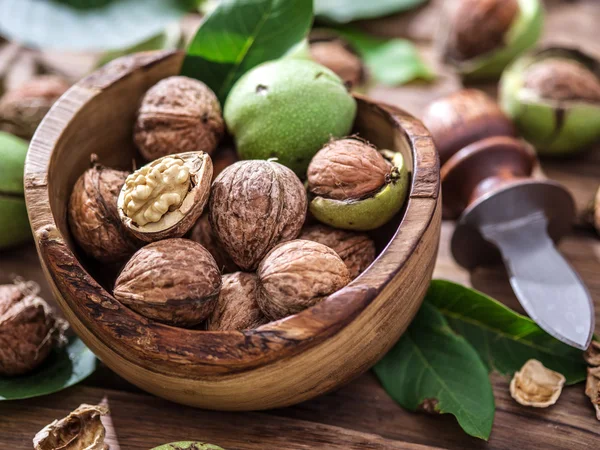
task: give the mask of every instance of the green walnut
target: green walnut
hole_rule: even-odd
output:
[[[543,8],[540,0],[460,0],[456,9],[448,20],[447,31],[441,34],[443,41],[443,59],[467,79],[487,79],[499,77],[505,67],[518,56],[535,45],[541,34],[543,26]]]
[[[167,444],[162,445],[151,450],[224,450],[222,447],[211,444],[189,441],[185,441],[181,442],[178,442]]]
[[[329,143],[315,155],[309,166],[307,184],[310,198],[309,209],[316,219],[335,228],[350,230],[371,230],[382,226],[401,210],[406,200],[409,184],[409,178],[402,154],[386,150],[379,151],[369,144],[356,138],[344,138]]]
[[[523,137],[535,146],[539,154],[568,155],[587,148],[600,138],[600,62],[578,50],[554,47],[549,47],[524,56],[513,63],[502,76],[500,87],[500,103],[505,112],[512,118]]]
[[[19,245],[32,239],[24,198],[23,176],[25,159],[28,147],[27,142],[8,133],[0,132],[0,249]]]
[[[299,177],[304,178],[308,164],[317,151],[330,139],[347,135],[351,130],[356,113],[356,102],[346,89],[342,80],[330,70],[312,61],[291,58],[264,63],[244,75],[234,86],[225,102],[224,116],[228,129],[234,136],[239,156],[243,159],[267,159],[276,158],[278,162],[292,169]]]

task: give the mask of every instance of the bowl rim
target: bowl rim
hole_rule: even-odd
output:
[[[120,303],[92,277],[82,265],[59,230],[50,206],[48,171],[53,152],[70,123],[87,103],[136,71],[149,69],[156,64],[181,63],[184,55],[179,51],[159,51],[133,54],[115,60],[75,84],[56,102],[37,130],[31,142],[25,165],[25,194],[28,213],[40,260],[58,303],[76,332],[88,343],[94,337],[110,351],[115,352],[131,363],[159,373],[197,378],[224,373],[235,373],[266,365],[318,344],[350,323],[373,301],[402,269],[418,245],[433,219],[440,189],[439,160],[430,134],[420,121],[406,112],[393,106],[380,104],[361,95],[354,95],[361,108],[368,108],[385,119],[405,138],[412,155],[412,178],[405,212],[392,238],[372,265],[360,276],[344,288],[318,304],[296,315],[246,331],[207,331],[176,328],[144,318]],[[411,232],[403,232],[409,224]]]

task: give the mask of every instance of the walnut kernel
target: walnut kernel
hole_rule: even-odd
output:
[[[597,419],[600,420],[600,367],[587,367],[587,377],[585,391],[586,396],[588,396],[595,410]]]
[[[277,320],[299,312],[317,303],[347,285],[350,281],[350,275],[348,269],[342,260],[331,248],[315,242],[303,240],[294,240],[279,245],[269,252],[259,265],[257,272],[260,283],[260,293],[258,299],[259,306],[265,315],[272,320]]]
[[[251,160],[238,162],[226,168],[213,183],[210,201],[210,222],[219,241],[236,264],[244,270],[254,270],[260,261],[276,244],[296,238],[301,230],[307,210],[306,192],[302,183],[290,169],[276,162],[260,160]]]
[[[208,199],[212,174],[212,163],[209,156],[202,152],[192,152],[160,158],[150,163],[128,176],[118,198],[118,209],[121,220],[127,229],[138,238],[146,242],[172,237],[180,237],[189,231],[200,216]]]
[[[529,359],[525,364],[520,371],[516,372],[510,384],[510,392],[512,397],[519,403],[526,406],[531,406],[540,408],[544,408],[555,404],[561,394],[563,386],[565,382],[565,377],[561,374],[546,368],[542,363],[533,359]]]
[[[113,293],[116,299],[147,318],[176,326],[191,327],[199,324],[211,314],[216,304],[221,286],[221,274],[214,259],[207,250],[198,243],[185,239],[166,239],[147,245],[134,254],[125,266],[116,281]]]
[[[222,116],[221,107],[217,98],[210,88],[200,81],[182,76],[173,76],[162,80],[148,90],[142,101],[138,114],[134,132],[134,140],[144,158],[151,160],[172,154],[201,151],[211,154],[215,149],[224,132],[224,122]]]
[[[252,273],[237,272],[223,276],[223,282],[217,305],[212,314],[207,321],[207,329],[210,331],[255,329],[269,321],[262,312],[258,304],[259,285],[257,276]]]
[[[350,231],[336,229],[322,224],[317,224],[304,229],[300,235],[299,239],[307,240],[317,242],[327,246],[334,250],[344,262],[348,268],[352,279],[356,278],[360,274],[375,260],[376,254],[375,245],[373,241],[367,234]]]

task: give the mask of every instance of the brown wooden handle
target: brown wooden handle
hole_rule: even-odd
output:
[[[444,216],[448,218],[457,218],[465,208],[477,200],[523,179],[530,177],[536,161],[535,155],[531,147],[523,141],[512,137],[504,136],[496,136],[479,141],[465,147],[453,155],[444,165],[441,170]]]

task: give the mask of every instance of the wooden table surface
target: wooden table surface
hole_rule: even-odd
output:
[[[567,387],[556,406],[545,409],[536,409],[520,406],[509,396],[507,379],[492,374],[497,410],[492,434],[489,443],[465,436],[451,415],[433,416],[405,411],[391,400],[370,372],[339,390],[293,407],[256,413],[228,413],[199,410],[177,405],[144,393],[102,366],[97,372],[79,385],[50,396],[27,400],[0,403],[0,443],[4,449],[32,449],[31,440],[37,431],[53,420],[62,417],[82,403],[107,402],[112,414],[104,421],[111,450],[145,450],[166,442],[191,439],[214,443],[229,449],[427,449],[435,448],[540,449],[600,449],[600,425],[584,392],[583,384]],[[544,40],[574,42],[600,46],[600,0],[560,1],[547,1],[548,15]],[[474,287],[521,311],[502,267],[481,269],[470,273],[457,266],[449,253],[449,242],[454,226],[448,222],[443,225],[440,251],[434,277],[453,280]],[[586,155],[572,160],[542,161],[542,168],[547,176],[564,183],[574,195],[581,210],[587,205],[600,181],[600,146]],[[577,224],[572,233],[561,242],[560,248],[587,284],[596,303],[600,303],[600,241],[595,233]],[[435,65],[435,56],[430,43],[440,0],[411,15],[410,26],[406,17],[399,16],[361,24],[364,28],[385,35],[405,35],[418,41],[423,54]],[[370,93],[374,97],[397,105],[417,115],[429,101],[456,89],[461,84],[457,78],[438,66],[439,78],[434,85],[414,84],[400,88],[376,87]],[[42,296],[51,297],[32,246],[0,254],[0,281],[6,281],[12,273],[37,281],[42,287]],[[494,86],[481,86],[493,93]],[[600,307],[595,322],[600,325]]]

